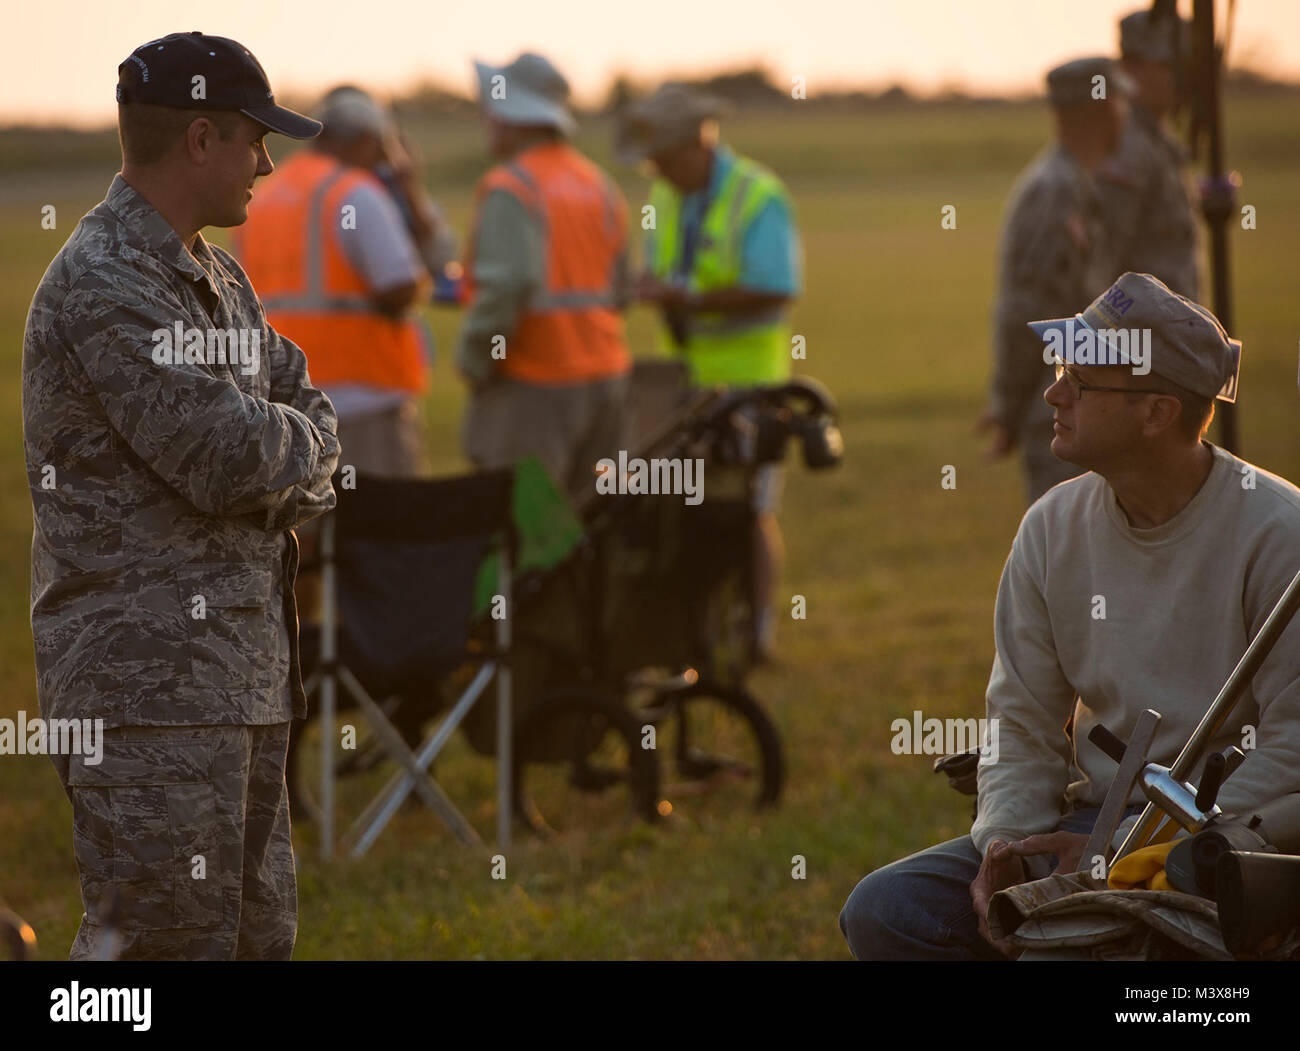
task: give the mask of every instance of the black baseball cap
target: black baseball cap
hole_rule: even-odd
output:
[[[239,111],[272,131],[300,140],[315,138],[323,128],[320,122],[276,104],[265,72],[253,54],[235,40],[196,32],[173,33],[138,47],[118,68],[132,67],[136,75],[135,87],[117,86],[118,102],[136,102],[186,109]],[[203,98],[194,98],[195,76],[203,76]]]

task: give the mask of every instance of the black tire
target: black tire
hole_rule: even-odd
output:
[[[660,791],[671,810],[674,793],[699,796],[710,792],[710,786],[724,781],[744,783],[743,789],[733,793],[757,810],[778,804],[785,783],[785,765],[780,733],[760,703],[745,688],[722,685],[703,679],[692,686],[656,692],[650,700],[633,711],[657,726],[657,732],[670,738],[656,748],[660,765]]]
[[[542,697],[516,724],[512,747],[512,785],[514,813],[535,833],[545,838],[574,827],[587,826],[622,810],[653,824],[658,815],[658,765],[652,752],[641,747],[642,725],[616,697],[590,688],[572,687],[555,690]]]

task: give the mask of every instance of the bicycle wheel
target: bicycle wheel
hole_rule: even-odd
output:
[[[533,832],[544,836],[626,820],[629,815],[653,822],[656,816],[658,768],[653,753],[642,747],[642,724],[615,698],[595,690],[572,687],[546,694],[516,725],[513,742],[513,791],[515,812]]]
[[[707,811],[722,814],[739,809],[772,806],[778,802],[786,779],[783,750],[778,730],[760,704],[748,691],[703,680],[683,688],[652,690],[650,697],[632,708],[636,717],[655,727],[655,750],[660,766],[660,814],[667,814],[685,806],[693,815]]]

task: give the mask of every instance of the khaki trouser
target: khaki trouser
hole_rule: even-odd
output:
[[[626,374],[607,379],[562,386],[542,386],[498,377],[479,387],[473,395],[463,422],[462,439],[466,454],[478,467],[489,469],[507,466],[528,455],[539,458],[558,485],[577,501],[594,488],[596,462],[605,457],[616,459],[622,446],[628,378]]]
[[[412,478],[428,475],[429,467],[417,405],[414,400],[407,400],[389,409],[340,418],[338,424],[338,434],[340,445],[340,468],[351,465],[358,473],[387,478]]]
[[[51,757],[72,805],[74,845],[85,912],[69,958],[73,960],[101,958],[172,960],[291,959],[297,928],[296,882],[284,770],[290,729],[288,722],[257,726],[128,727],[105,730],[101,762],[91,766],[83,755]]]

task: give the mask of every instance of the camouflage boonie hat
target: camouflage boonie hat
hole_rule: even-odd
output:
[[[569,108],[570,85],[561,72],[545,57],[532,52],[524,52],[506,66],[496,66],[479,61],[474,61],[482,107],[489,116],[509,125],[550,126],[570,137],[577,132],[577,123]]]

